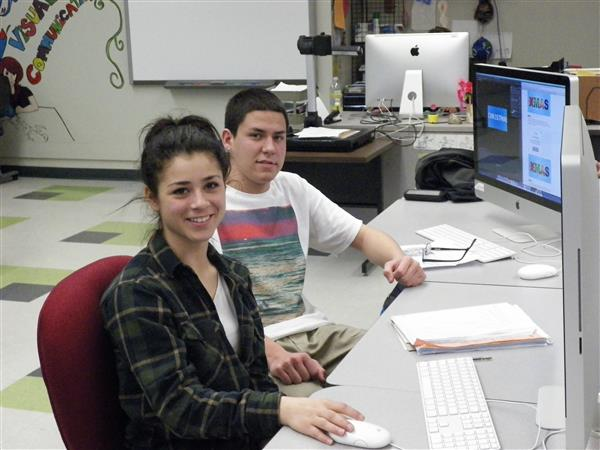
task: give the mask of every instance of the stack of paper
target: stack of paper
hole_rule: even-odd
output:
[[[422,354],[485,349],[510,346],[543,345],[551,344],[551,339],[519,306],[507,303],[497,303],[485,305],[392,316],[391,321],[393,326],[403,341],[416,349],[418,353]]]
[[[308,127],[295,134],[300,138],[345,138],[349,137],[354,134],[358,133],[359,130],[345,129],[338,129],[322,127]]]

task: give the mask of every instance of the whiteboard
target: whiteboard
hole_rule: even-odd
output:
[[[128,0],[127,5],[131,74],[132,81],[261,80],[306,80],[305,56],[300,55],[296,45],[299,35],[309,35],[309,0]]]

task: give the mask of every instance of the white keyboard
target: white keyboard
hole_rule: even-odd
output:
[[[430,449],[440,449],[495,450],[501,448],[494,428],[476,369],[472,358],[468,357],[422,361],[417,363],[417,367],[426,425]]]
[[[450,225],[444,224],[415,231],[417,234],[433,241],[442,240],[450,243],[458,248],[466,248],[472,243],[473,239],[476,239],[475,243],[469,251],[469,255],[475,256],[478,261],[485,263],[507,258],[517,254],[512,250],[459,229]]]

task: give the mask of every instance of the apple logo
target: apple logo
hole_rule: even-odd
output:
[[[419,56],[419,50],[418,45],[416,45],[410,49],[410,54],[413,56]]]

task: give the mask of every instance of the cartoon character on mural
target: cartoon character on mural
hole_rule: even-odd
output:
[[[37,111],[39,108],[38,104],[31,90],[27,87],[20,84],[23,77],[23,70],[21,64],[15,59],[11,57],[5,57],[0,60],[0,120],[13,118],[18,114]],[[32,134],[38,135],[43,141],[47,141],[47,135],[43,126],[30,126],[17,119],[17,125],[21,128],[27,129],[26,135],[31,139]],[[5,133],[0,121],[0,137]]]
[[[27,87],[20,84],[20,83],[23,78],[23,70],[21,64],[15,59],[11,57],[5,57],[0,60],[0,73],[9,81],[10,94],[9,105],[16,114],[28,112],[33,112],[39,109],[37,102],[31,90]]]

